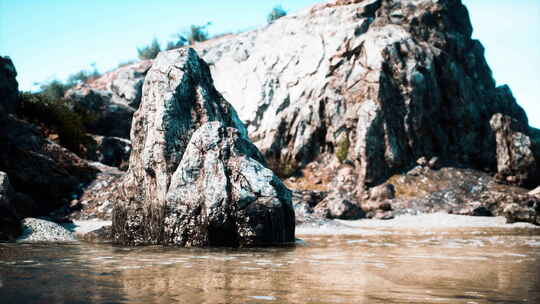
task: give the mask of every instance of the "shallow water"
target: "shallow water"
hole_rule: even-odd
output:
[[[192,249],[155,247],[129,248],[106,245],[72,244],[0,244],[0,303],[268,303],[540,303],[540,229],[460,228],[432,230],[373,228],[369,232],[356,235],[297,235],[303,240],[295,246],[278,248],[237,249]]]

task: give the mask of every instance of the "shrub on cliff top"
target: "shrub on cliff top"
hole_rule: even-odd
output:
[[[161,50],[161,48],[157,39],[155,38],[154,38],[151,43],[150,45],[142,47],[143,48],[137,48],[138,56],[141,60],[154,59],[158,54]]]
[[[209,39],[209,35],[207,31],[206,32],[207,27],[211,25],[211,22],[206,23],[208,24],[202,25],[191,25],[189,30],[187,34],[187,40],[189,44],[193,44],[196,42],[200,42],[205,41]]]
[[[186,43],[189,41],[183,35],[178,33],[179,34],[174,35],[175,39],[174,41],[170,41],[167,43],[166,50],[176,49],[186,45]]]
[[[87,121],[92,119],[90,115],[86,116],[73,110],[73,106],[69,100],[59,99],[51,99],[48,95],[41,93],[32,93],[26,92],[20,94],[20,101],[18,111],[19,117],[36,124],[40,126],[45,136],[52,134],[58,134],[59,143],[66,148],[78,154],[81,152],[81,145],[83,145],[86,139],[86,134],[84,125]]]
[[[272,10],[267,17],[267,22],[270,24],[274,22],[276,20],[287,15],[286,11],[280,6],[275,6]]]
[[[64,96],[66,92],[70,87],[69,85],[65,84],[58,80],[52,80],[52,81],[40,84],[40,94],[47,97],[48,98],[53,100],[58,99],[62,99]]]

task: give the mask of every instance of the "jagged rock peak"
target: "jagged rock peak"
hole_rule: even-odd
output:
[[[159,53],[145,79],[141,104],[134,116],[131,132],[132,150],[128,172],[121,181],[113,213],[113,236],[117,242],[128,244],[138,244],[153,243],[187,245],[214,245],[212,238],[205,237],[207,222],[200,222],[199,214],[193,213],[191,208],[179,213],[175,205],[182,204],[191,206],[202,204],[201,208],[193,208],[200,213],[202,206],[210,206],[211,194],[188,192],[190,196],[200,195],[200,200],[192,201],[191,205],[184,201],[185,197],[171,189],[173,183],[178,192],[190,185],[172,178],[175,172],[183,172],[192,164],[183,158],[187,150],[192,157],[196,151],[203,154],[196,156],[219,166],[238,153],[254,157],[259,166],[263,166],[264,162],[257,149],[253,145],[246,151],[247,131],[233,108],[214,87],[208,66],[193,49],[188,48]],[[221,128],[233,128],[236,132],[228,131],[227,139],[211,137],[217,142],[210,142],[207,149],[213,150],[223,139],[230,144],[216,151],[220,157],[213,159],[204,154],[206,150],[190,143],[193,134],[208,122],[219,122]],[[223,179],[236,171],[224,165],[229,170],[217,172],[225,176],[213,176],[211,172],[200,172],[200,179],[192,180],[194,187],[200,184],[199,180]],[[171,212],[183,217],[182,220],[191,221],[191,225],[172,224]],[[249,245],[266,239],[254,238],[258,241],[247,241],[247,233],[243,241],[237,243]],[[220,201],[224,208],[238,202],[234,199]],[[283,208],[290,208],[290,193],[288,199],[283,200]],[[230,198],[231,189],[227,188],[225,193],[220,193]],[[294,213],[292,213],[292,231],[294,236]],[[239,147],[235,146],[241,138],[244,143]],[[273,241],[282,242],[291,240],[282,238]],[[282,219],[281,223],[289,223],[289,220]],[[267,170],[254,177],[260,177]],[[186,174],[196,174],[188,170]],[[281,229],[278,225],[271,229]],[[180,201],[172,198],[181,197]],[[240,227],[240,223],[232,222]],[[269,214],[269,218],[275,215]]]
[[[419,157],[438,157],[442,163],[458,163],[468,167],[497,171],[496,140],[489,122],[494,113],[502,113],[527,125],[527,117],[506,86],[496,87],[491,71],[484,58],[484,49],[480,42],[471,38],[472,28],[466,7],[459,0],[423,1],[366,0],[362,1],[336,1],[319,4],[293,15],[287,16],[262,29],[202,44],[197,47],[205,60],[210,62],[216,88],[232,101],[247,125],[251,137],[275,169],[286,174],[315,161],[325,168],[330,162],[353,163],[360,188],[379,184],[392,175],[410,169]]]

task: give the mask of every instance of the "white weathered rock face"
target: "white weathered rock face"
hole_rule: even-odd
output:
[[[497,177],[512,184],[524,184],[529,178],[534,177],[536,167],[536,163],[532,149],[532,143],[530,138],[526,135],[527,127],[515,120],[507,116],[500,114],[496,114],[490,119],[490,124],[495,133],[497,145]]]
[[[134,116],[131,132],[132,148],[129,169],[118,185],[113,214],[113,238],[118,242],[126,244],[173,244],[186,246],[221,245],[251,245],[294,240],[294,215],[288,191],[269,170],[264,168],[261,154],[249,141],[246,130],[233,108],[214,87],[208,66],[191,48],[159,53],[145,79],[141,104]],[[237,190],[230,189],[242,181],[229,181],[240,174],[253,182],[254,190],[244,186]],[[228,136],[211,136],[226,127]],[[215,191],[221,182],[228,186],[222,191]],[[260,210],[265,203],[276,205],[266,207],[268,211]],[[213,128],[211,122],[219,122],[219,127]],[[199,140],[191,139],[197,130]],[[202,213],[217,211],[216,216]],[[234,232],[229,230],[230,225],[236,227]],[[216,195],[221,195],[224,200],[217,200]],[[286,226],[267,226],[278,223]],[[270,192],[269,188],[282,190]],[[254,161],[243,159],[240,154]]]
[[[196,46],[203,58],[210,64],[216,87],[235,107],[246,124],[251,138],[277,169],[302,167],[312,161],[336,156],[341,147],[343,158],[354,162],[360,187],[379,184],[392,174],[410,168],[419,157],[438,157],[443,161],[457,162],[475,168],[496,170],[496,143],[489,122],[493,114],[500,113],[527,124],[526,114],[516,103],[508,87],[496,87],[483,55],[484,50],[479,41],[471,39],[472,28],[466,8],[457,0],[430,1],[386,0],[352,0],[323,3],[283,18],[262,29],[203,43]]]

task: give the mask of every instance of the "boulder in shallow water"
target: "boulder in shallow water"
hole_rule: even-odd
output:
[[[192,137],[178,168],[172,177],[167,196],[164,225],[164,242],[184,246],[204,246],[209,245],[244,246],[290,242],[294,242],[294,213],[291,201],[291,193],[273,172],[264,166],[264,161],[258,149],[236,129],[224,126],[217,122],[211,122],[200,127]]]
[[[179,49],[159,54],[145,79],[141,104],[134,116],[131,132],[132,150],[128,172],[120,181],[113,198],[114,205],[112,235],[116,242],[129,245],[150,244],[170,244],[186,246],[238,245],[258,245],[294,241],[294,212],[292,208],[290,193],[266,166],[261,155],[248,139],[246,130],[233,108],[214,87],[208,66],[192,49]]]
[[[16,240],[19,242],[75,242],[76,240],[73,233],[62,226],[56,223],[49,221],[41,219],[33,218],[27,218],[22,221],[23,227],[23,234]]]

